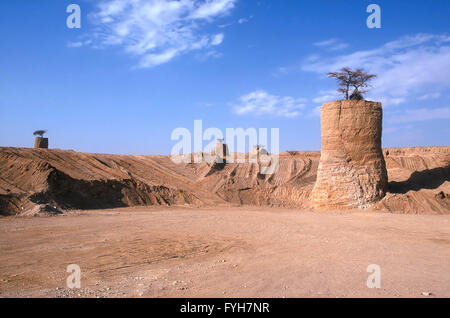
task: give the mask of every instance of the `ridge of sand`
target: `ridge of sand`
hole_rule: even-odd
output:
[[[279,170],[274,175],[263,175],[259,173],[259,165],[254,163],[229,163],[218,168],[206,163],[176,164],[171,161],[169,156],[114,155],[81,153],[68,150],[0,147],[0,212],[4,215],[26,213],[40,205],[48,205],[62,210],[81,209],[99,209],[134,206],[167,205],[186,205],[199,207],[218,206],[240,206],[245,205],[296,208],[308,208],[310,194],[316,179],[320,151],[293,151],[281,153]],[[450,146],[437,147],[391,148],[383,149],[389,180],[388,195],[370,209],[398,213],[433,214],[450,214]]]

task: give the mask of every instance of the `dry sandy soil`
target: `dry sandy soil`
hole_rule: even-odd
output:
[[[433,296],[450,298],[450,147],[435,147],[383,149],[389,177],[389,190],[385,198],[367,210],[339,212],[312,212],[307,203],[316,178],[320,152],[289,152],[280,154],[280,168],[274,175],[261,175],[259,164],[251,163],[208,164],[204,162],[192,164],[175,164],[166,156],[128,156],[80,153],[54,149],[0,148],[0,279],[0,297],[321,297],[423,297],[421,292],[433,292]],[[79,264],[82,272],[82,289],[69,291],[66,286],[68,264]],[[365,285],[369,274],[365,271],[370,264],[381,265],[381,289],[370,289]],[[57,216],[46,216],[61,212],[65,213]]]
[[[173,207],[138,207],[96,211],[81,211],[58,217],[0,217],[0,297],[284,297],[424,297],[421,292],[432,292],[434,297],[450,297],[450,215],[405,215],[357,211],[312,213],[299,210],[255,207],[203,208]],[[81,290],[69,290],[66,286],[66,266],[78,263],[82,272]],[[365,285],[369,274],[366,270],[369,264],[378,264],[381,268],[381,289],[370,289]]]

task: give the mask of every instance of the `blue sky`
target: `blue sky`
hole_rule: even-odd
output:
[[[169,154],[175,142],[169,138],[176,127],[193,128],[194,119],[203,119],[203,127],[232,128],[280,128],[280,150],[320,150],[320,126],[319,107],[323,102],[337,99],[335,82],[325,76],[326,72],[338,70],[342,66],[360,67],[379,75],[365,98],[384,102],[383,147],[450,145],[450,2],[446,0],[423,1],[247,0],[182,0],[178,1],[142,0],[89,1],[85,0],[1,0],[0,8],[0,146],[29,147],[33,145],[32,132],[37,129],[49,129],[50,147],[88,152],[134,154]],[[66,25],[66,6],[76,2],[81,8],[82,29],[69,29]],[[374,2],[381,7],[382,29],[368,29],[366,7]]]

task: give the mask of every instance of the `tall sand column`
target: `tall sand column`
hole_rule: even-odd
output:
[[[384,197],[387,186],[387,172],[381,146],[382,124],[382,107],[381,103],[362,100],[342,100],[323,104],[321,110],[321,129],[322,147],[316,182],[310,197],[311,206],[320,209],[366,208]]]

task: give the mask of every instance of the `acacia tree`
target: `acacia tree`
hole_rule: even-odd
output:
[[[38,136],[43,137],[43,135],[48,131],[46,130],[38,130],[33,133],[34,136]]]
[[[363,99],[363,94],[367,93],[367,89],[369,86],[368,82],[372,79],[376,77],[376,75],[367,73],[360,69],[353,70],[348,67],[344,67],[338,72],[330,72],[326,75],[330,78],[335,78],[338,82],[339,87],[337,91],[344,94],[346,100],[353,99]],[[352,91],[350,94],[350,89]]]

